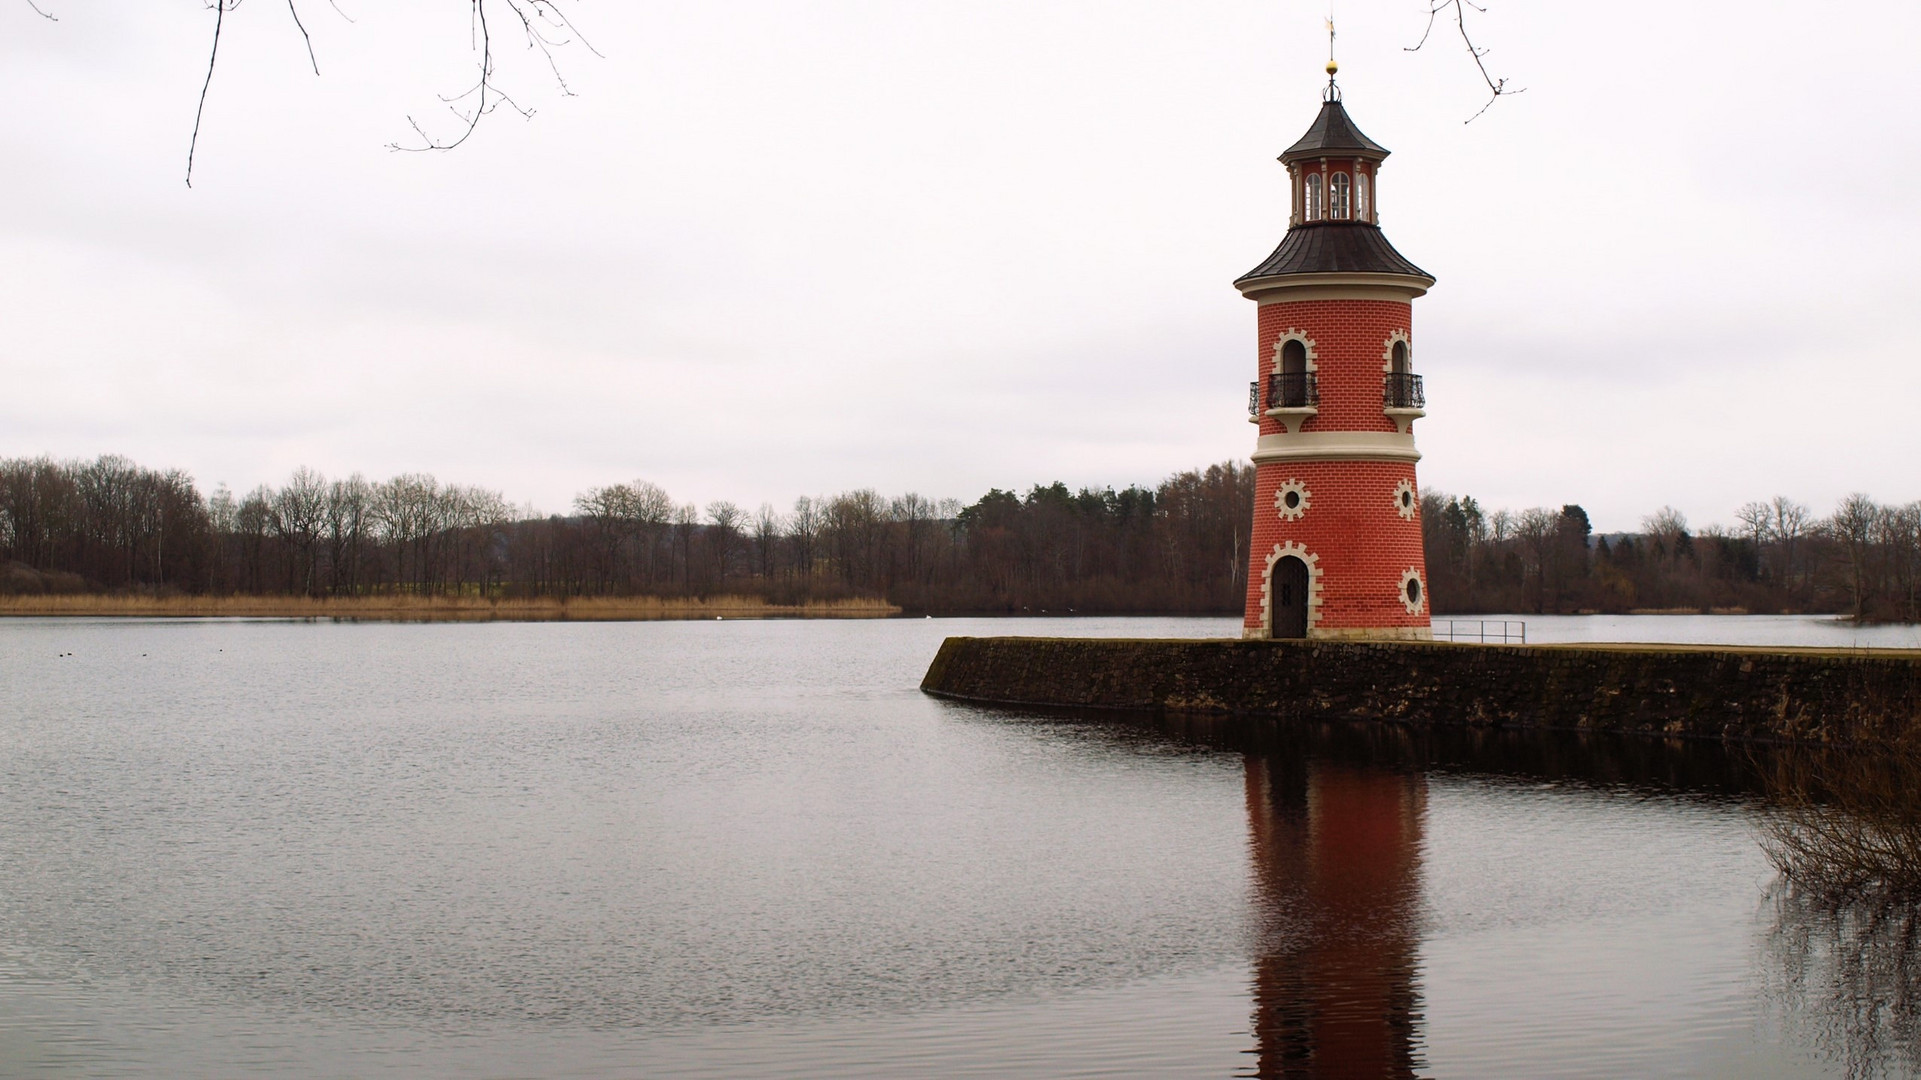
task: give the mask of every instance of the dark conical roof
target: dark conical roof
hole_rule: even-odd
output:
[[[1280,161],[1290,163],[1299,158],[1350,154],[1363,157],[1384,158],[1390,152],[1360,132],[1348,116],[1339,100],[1326,100],[1321,110],[1307,132],[1281,155]]]
[[[1236,285],[1255,279],[1291,275],[1338,273],[1367,273],[1400,275],[1433,279],[1393,248],[1375,224],[1336,222],[1318,222],[1293,226],[1289,230],[1278,248],[1258,266],[1237,280]]]

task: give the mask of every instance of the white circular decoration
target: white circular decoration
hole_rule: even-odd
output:
[[[1275,493],[1274,505],[1281,519],[1287,521],[1297,520],[1303,517],[1310,505],[1310,495],[1304,483],[1296,479],[1289,479],[1281,483]]]
[[[1407,479],[1402,479],[1397,484],[1393,495],[1395,511],[1405,520],[1415,520],[1419,511],[1419,498],[1413,482]]]
[[[1420,614],[1427,602],[1427,591],[1421,574],[1417,569],[1409,568],[1402,576],[1400,586],[1400,599],[1409,614]]]

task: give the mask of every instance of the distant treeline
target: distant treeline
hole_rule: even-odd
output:
[[[1427,493],[1422,500],[1430,588],[1437,611],[1461,613],[1668,610],[1777,612],[1837,612],[1874,620],[1921,622],[1921,502],[1882,506],[1864,494],[1851,495],[1827,518],[1816,518],[1807,507],[1784,496],[1742,506],[1736,527],[1707,526],[1694,533],[1681,512],[1666,507],[1643,519],[1639,533],[1595,536],[1581,506],[1487,512],[1473,498]]]
[[[751,512],[729,502],[683,505],[646,480],[592,489],[578,496],[569,515],[533,516],[516,510],[499,493],[412,474],[372,483],[359,476],[331,480],[303,467],[278,488],[264,486],[238,498],[222,487],[205,497],[181,471],[157,472],[112,455],[91,462],[0,459],[0,592],[150,591],[195,594],[358,596],[389,593],[529,597],[750,595],[780,603],[880,596],[913,612],[1231,612],[1240,610],[1253,488],[1252,468],[1228,464],[1177,474],[1156,487],[1074,492],[1057,483],[1018,494],[993,489],[972,505],[864,490],[797,499],[787,512],[766,504]]]
[[[781,603],[877,596],[913,612],[1239,613],[1244,601],[1254,484],[1252,467],[1227,463],[1175,474],[1154,488],[1072,490],[1057,482],[1020,493],[993,489],[972,504],[863,490],[799,499],[789,508],[681,504],[646,480],[590,489],[562,516],[517,511],[499,493],[409,474],[378,482],[296,470],[286,483],[235,496],[223,486],[204,496],[185,473],[153,471],[111,455],[90,462],[0,458],[0,592],[134,592],[209,595],[570,597],[743,595]],[[1743,507],[1738,528],[1691,531],[1679,512],[1663,508],[1633,534],[1594,535],[1581,507],[1486,512],[1474,499],[1428,493],[1422,502],[1431,595],[1436,613],[1668,610],[1834,611],[1881,619],[1921,619],[1921,503],[1885,507],[1857,494],[1824,520],[1786,497]]]

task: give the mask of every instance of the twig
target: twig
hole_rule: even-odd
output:
[[[486,12],[486,0],[470,0],[472,16],[470,23],[470,34],[477,33],[481,55],[479,79],[470,89],[452,97],[442,97],[441,101],[449,103],[449,109],[467,125],[458,137],[449,143],[439,143],[429,136],[413,116],[407,116],[409,124],[422,137],[423,145],[416,147],[403,146],[398,143],[389,143],[389,149],[394,151],[421,152],[433,150],[451,150],[463,144],[472,134],[482,117],[492,110],[487,101],[492,69],[491,35]],[[463,115],[450,104],[471,96],[477,96],[477,103],[471,114]]]
[[[1487,69],[1483,59],[1490,51],[1474,46],[1466,26],[1464,7],[1472,7],[1478,12],[1485,13],[1486,9],[1468,0],[1430,0],[1429,20],[1419,41],[1404,51],[1419,51],[1428,41],[1438,16],[1449,9],[1453,10],[1459,35],[1490,91],[1490,97],[1480,110],[1463,122],[1470,123],[1486,112],[1499,97],[1524,92],[1525,88],[1507,88],[1507,78],[1494,78]]]
[[[458,94],[440,97],[463,127],[457,137],[448,141],[435,140],[412,114],[406,118],[421,141],[419,145],[388,144],[390,150],[411,152],[444,151],[459,147],[473,134],[482,118],[504,105],[525,118],[531,118],[536,110],[523,107],[494,83],[493,38],[487,10],[488,0],[470,0],[472,44],[481,52],[479,77],[472,86]],[[529,50],[539,51],[564,96],[575,96],[558,66],[553,50],[577,41],[597,57],[602,56],[552,0],[500,0],[518,22]],[[474,102],[470,111],[453,108],[454,104],[471,98]]]
[[[57,17],[49,12],[40,8],[35,2],[35,0],[26,0],[27,6],[37,14],[49,21],[59,21]]]
[[[320,75],[311,39],[299,16],[296,5],[296,0],[287,0],[290,14],[296,27],[299,31],[305,44],[313,71],[316,76]]]
[[[223,23],[229,0],[213,0],[216,11],[216,23],[207,72],[197,107],[186,170],[186,186],[191,187],[191,178],[195,154],[197,147],[197,138],[215,66]]]

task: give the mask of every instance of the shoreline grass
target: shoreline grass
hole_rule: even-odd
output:
[[[840,599],[781,604],[750,596],[666,597],[662,596],[498,599],[399,595],[348,597],[251,596],[167,596],[57,594],[51,595],[0,596],[0,618],[17,616],[211,618],[228,617],[412,621],[615,621],[796,618],[883,618],[901,614],[901,608],[878,599]]]

